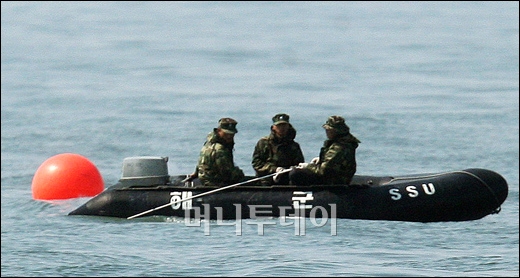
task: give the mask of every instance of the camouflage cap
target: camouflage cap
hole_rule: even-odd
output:
[[[348,133],[349,131],[349,127],[345,124],[345,120],[343,117],[339,116],[330,116],[322,127],[326,129],[334,129],[339,132]]]
[[[289,118],[291,117],[287,114],[281,113],[282,114],[277,114],[272,118],[273,124],[273,125],[277,125],[283,123],[289,123]]]
[[[219,125],[218,127],[221,129],[226,133],[233,134],[237,133],[238,131],[236,128],[237,123],[234,119],[230,118],[221,118],[218,123]]]

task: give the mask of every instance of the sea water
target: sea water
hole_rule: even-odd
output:
[[[1,1],[1,275],[6,276],[519,276],[519,2],[19,2]],[[361,142],[357,151],[358,175],[402,175],[479,168],[497,171],[509,182],[509,194],[500,212],[475,221],[424,223],[338,219],[320,226],[305,219],[304,235],[289,222],[299,219],[266,219],[276,224],[264,226],[260,235],[259,222],[242,220],[240,236],[235,225],[202,222],[199,226],[188,226],[183,220],[164,217],[143,217],[134,220],[66,215],[89,199],[83,198],[53,202],[33,201],[30,188],[35,171],[45,160],[57,154],[70,152],[84,155],[98,167],[107,188],[120,179],[123,158],[138,156],[167,156],[170,175],[191,174],[206,136],[223,116],[238,120],[234,158],[247,175],[254,175],[250,160],[257,139],[268,134],[273,114],[289,113],[307,162],[317,155],[326,137],[322,125],[330,115],[341,115]]]

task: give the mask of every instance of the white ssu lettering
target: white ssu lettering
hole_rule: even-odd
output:
[[[411,185],[411,186],[406,186],[405,191],[409,193],[407,195],[412,198],[418,197],[420,194],[416,186]],[[435,194],[435,188],[432,182],[427,184],[422,184],[422,188],[424,193],[427,195],[431,195]],[[400,192],[398,188],[392,188],[388,190],[392,200],[399,200],[402,198],[402,194]]]

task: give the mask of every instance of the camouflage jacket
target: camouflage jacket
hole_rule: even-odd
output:
[[[263,137],[258,141],[252,156],[252,165],[258,176],[262,176],[275,173],[277,167],[289,168],[291,166],[297,166],[299,162],[304,162],[304,157],[300,146],[294,139],[296,135],[296,131],[291,124],[288,134],[285,138],[277,138],[272,130],[270,135]]]
[[[214,131],[209,133],[206,141],[200,152],[197,168],[198,176],[202,184],[206,186],[224,186],[242,181],[244,177],[243,171],[238,167],[234,165],[233,152],[234,143],[228,144],[218,136],[215,128]]]
[[[326,140],[320,151],[320,159],[318,164],[310,164],[306,167],[318,176],[322,178],[324,184],[350,184],[352,178],[356,171],[356,166],[355,151],[360,141],[355,137],[349,133],[330,140]]]

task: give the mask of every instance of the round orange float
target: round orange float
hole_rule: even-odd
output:
[[[38,200],[47,200],[68,199],[82,197],[91,197],[101,193],[104,189],[104,184],[102,176],[96,166],[89,160],[81,155],[70,153],[63,153],[51,157],[42,163],[35,173],[32,183],[32,191],[33,199]]]

